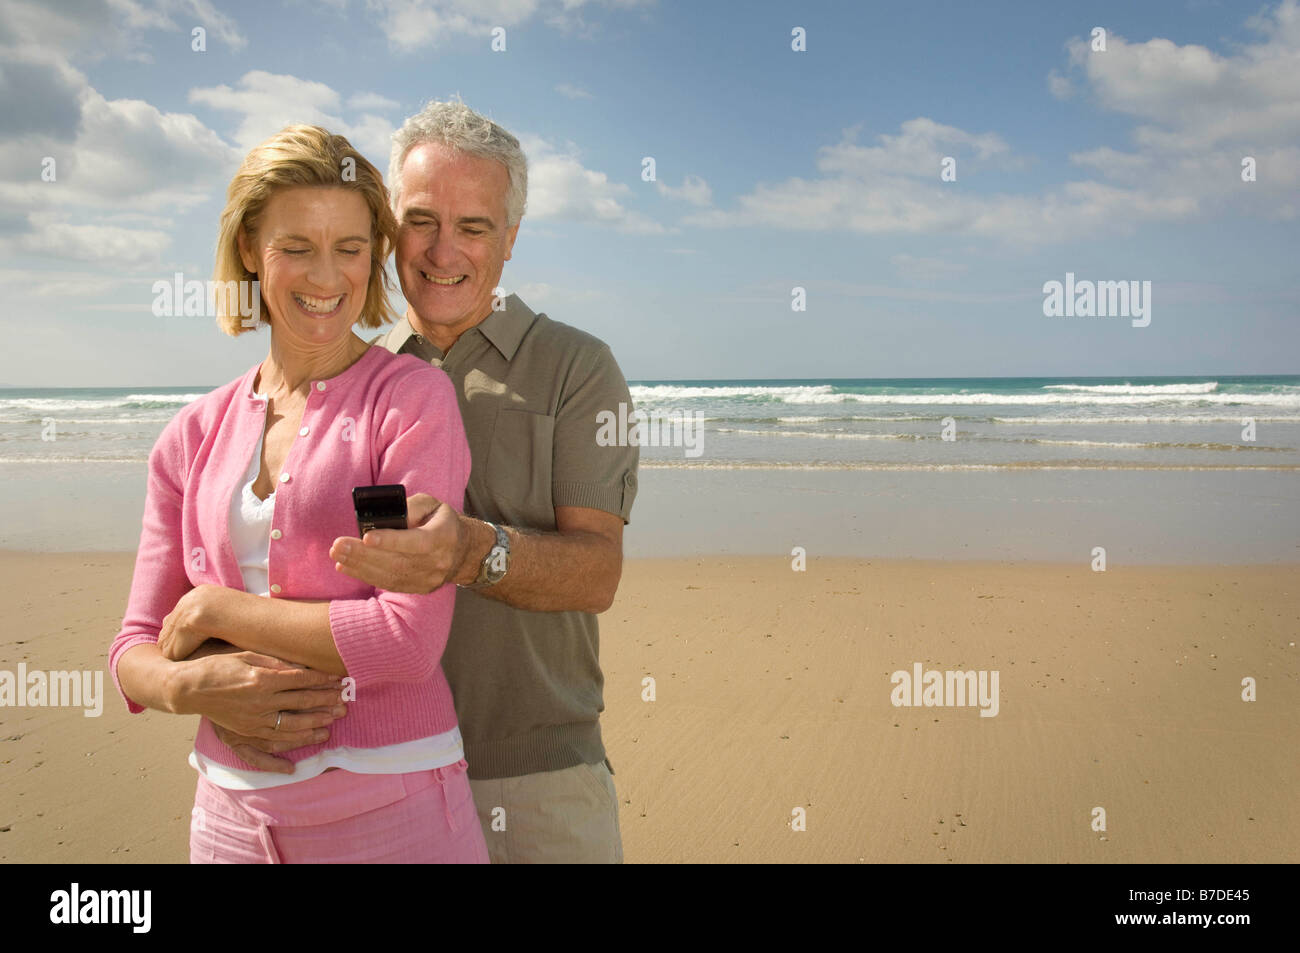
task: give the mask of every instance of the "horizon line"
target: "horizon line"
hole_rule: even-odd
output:
[[[1093,375],[1089,374],[1054,375],[965,375],[922,377],[815,377],[759,378],[706,377],[680,378],[624,378],[630,384],[675,384],[695,382],[752,384],[757,383],[802,383],[812,381],[832,384],[844,382],[957,381],[1042,380],[1046,381],[1071,380],[1129,381],[1136,378],[1151,380],[1170,380],[1190,378],[1227,378],[1300,377],[1300,372],[1290,373],[1218,373]],[[0,383],[0,390],[38,389],[55,390],[98,389],[134,389],[150,387],[171,388],[217,388],[231,382],[227,381],[220,384],[176,384],[142,383],[123,385],[98,384],[56,385],[14,384]]]

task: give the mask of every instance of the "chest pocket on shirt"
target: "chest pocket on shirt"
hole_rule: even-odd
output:
[[[486,472],[486,493],[505,523],[529,528],[553,530],[555,525],[552,491],[552,464],[555,418],[546,415],[515,409],[502,408],[497,416]]]

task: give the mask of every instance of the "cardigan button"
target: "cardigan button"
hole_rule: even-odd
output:
[[[304,426],[300,428],[299,433],[300,436],[304,436],[308,435],[309,431],[309,426]]]
[[[278,584],[272,584],[270,587],[270,591],[275,594],[279,594],[281,591],[281,586]]]
[[[271,539],[276,540],[280,539],[282,536],[281,530],[277,528],[272,530],[270,534]]]
[[[320,381],[316,383],[316,389],[319,391],[325,391],[327,386],[325,381]]]
[[[286,472],[282,472],[279,476],[279,482],[283,483],[287,483],[290,479],[290,475]]]

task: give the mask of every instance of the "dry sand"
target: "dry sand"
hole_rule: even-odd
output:
[[[607,677],[604,734],[616,773],[627,862],[1293,862],[1300,859],[1300,818],[1296,808],[1300,731],[1300,567],[1280,565],[1173,568],[1069,565],[810,559],[806,572],[793,572],[788,558],[630,560],[616,604],[602,619],[602,658]],[[185,862],[195,777],[185,761],[196,720],[153,713],[129,717],[105,672],[104,714],[89,719],[78,709],[0,708],[0,862]],[[43,554],[0,552],[12,613],[0,637],[0,669],[101,669],[124,608],[132,566],[131,554]],[[998,670],[1001,710],[987,719],[976,708],[894,707],[890,675],[919,661],[928,669]],[[1256,679],[1258,701],[1242,701],[1242,678]],[[1106,831],[1091,829],[1095,807],[1105,808]],[[643,701],[645,677],[655,678],[655,701]],[[803,808],[807,830],[793,830],[794,808]]]

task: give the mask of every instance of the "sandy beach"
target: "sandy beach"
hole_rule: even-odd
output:
[[[1293,794],[1300,779],[1300,665],[1294,643],[1300,617],[1300,575],[1295,564],[1115,567],[1100,574],[1078,564],[808,558],[805,572],[782,555],[630,560],[616,604],[602,619],[602,659],[606,675],[604,736],[616,773],[627,862],[1293,862],[1300,857],[1300,823]],[[0,862],[185,862],[195,775],[185,762],[195,720],[152,713],[129,717],[105,672],[102,716],[86,718],[81,708],[0,708]],[[101,670],[125,603],[133,557],[126,553],[37,553],[0,551],[13,620],[0,637],[0,670]],[[982,717],[978,706],[894,706],[892,673],[922,670],[998,672],[997,715]],[[1242,701],[1242,679],[1255,679],[1257,701]],[[1095,808],[1105,810],[1105,831],[1093,830]]]

